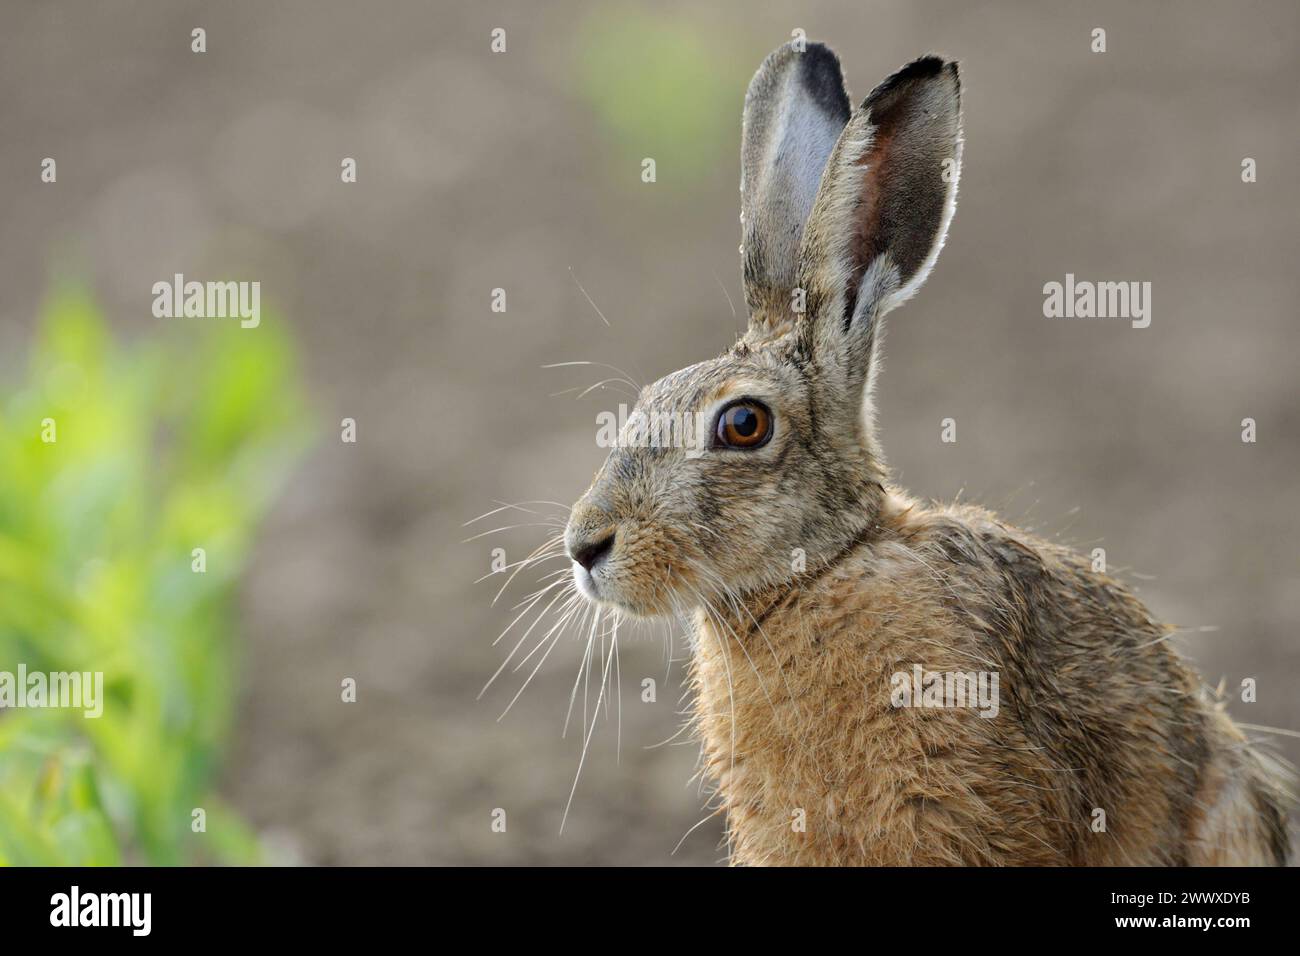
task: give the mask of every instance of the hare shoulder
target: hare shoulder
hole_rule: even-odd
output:
[[[951,864],[1165,864],[1263,860],[1255,796],[1233,792],[1257,785],[1247,754],[1237,767],[1216,759],[1233,730],[1166,643],[1167,633],[1123,587],[1068,551],[1006,525],[973,506],[928,508],[890,491],[876,527],[851,552],[742,612],[699,614],[694,661],[698,729],[704,741],[706,771],[717,780],[729,821],[733,860],[739,863],[922,865]],[[995,678],[996,707],[981,699],[928,704],[912,692],[914,673],[971,692]]]

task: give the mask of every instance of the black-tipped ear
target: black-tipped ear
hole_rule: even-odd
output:
[[[920,287],[939,255],[954,211],[961,160],[960,81],[956,64],[931,55],[908,64],[875,88],[847,123],[832,155],[804,236],[800,277],[825,314],[846,329],[859,321],[868,322],[909,298]]]
[[[790,42],[768,56],[751,81],[744,104],[742,148],[742,244],[744,285],[751,316],[788,299],[795,283],[804,226],[813,207],[824,167],[851,113],[839,60],[830,49],[819,43],[806,43],[802,51]]]

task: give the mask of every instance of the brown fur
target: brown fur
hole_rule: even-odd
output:
[[[727,816],[733,861],[741,864],[864,865],[1177,865],[1282,863],[1286,854],[1279,799],[1262,765],[1164,639],[1167,633],[1124,588],[1067,551],[1010,528],[975,507],[928,509],[892,492],[877,524],[847,558],[727,614],[698,613],[693,671],[707,770],[717,782]],[[895,708],[890,701],[890,676],[919,661],[935,671],[1000,671],[1003,713],[991,721],[968,709]],[[1106,830],[1093,833],[1094,807],[1106,811]],[[802,808],[807,830],[795,832],[792,814]]]
[[[749,332],[729,353],[667,376],[643,390],[636,411],[716,419],[726,404],[742,398],[767,406],[774,422],[769,442],[748,450],[711,446],[697,454],[628,442],[614,449],[570,518],[566,536],[577,584],[598,604],[629,616],[680,614],[695,629],[691,673],[706,773],[716,784],[734,862],[746,864],[1228,864],[1285,862],[1288,779],[1275,761],[1251,747],[1168,642],[1169,633],[1124,587],[1067,550],[1010,527],[976,507],[923,506],[892,487],[874,429],[872,395],[883,315],[915,293],[939,254],[954,207],[961,154],[960,87],[956,65],[925,57],[888,78],[846,119],[838,60],[824,47],[802,60],[787,47],[765,60],[746,98],[743,166]],[[891,695],[891,678],[915,666],[930,672],[987,672],[999,675],[999,712],[902,706]],[[806,290],[807,310],[792,309],[792,292]]]

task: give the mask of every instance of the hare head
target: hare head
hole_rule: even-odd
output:
[[[791,580],[799,570],[827,564],[869,528],[882,504],[885,469],[874,435],[871,395],[882,316],[916,292],[936,260],[954,211],[961,156],[960,86],[956,64],[930,55],[914,61],[883,82],[852,111],[839,61],[826,46],[785,44],[766,59],[751,82],[744,104],[741,183],[743,277],[749,316],[749,330],[726,354],[668,375],[642,390],[630,421],[684,422],[703,442],[645,442],[622,437],[571,514],[565,538],[578,587],[589,599],[639,617],[692,608],[715,594],[747,594]]]

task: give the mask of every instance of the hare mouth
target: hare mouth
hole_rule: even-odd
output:
[[[636,613],[634,608],[621,597],[603,562],[590,570],[575,561],[572,570],[574,582],[577,590],[584,598],[593,603],[632,613]]]
[[[573,576],[577,591],[590,601],[598,602],[603,599],[601,595],[595,578],[591,572],[575,561],[571,563]]]
[[[579,594],[592,603],[634,618],[656,618],[668,613],[666,609],[654,604],[640,602],[636,595],[627,593],[617,582],[603,563],[589,570],[575,561],[572,568],[572,573],[575,587]]]

